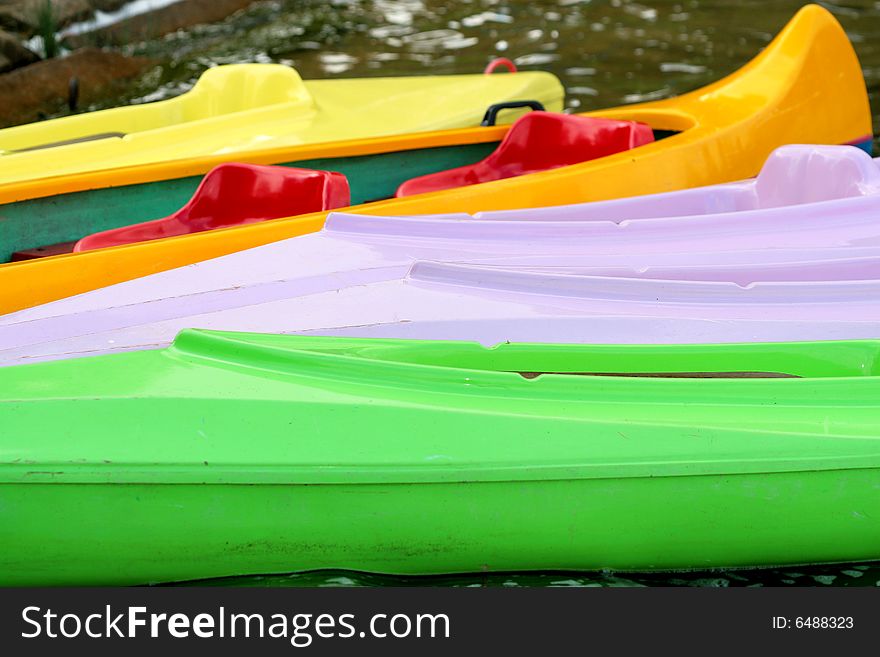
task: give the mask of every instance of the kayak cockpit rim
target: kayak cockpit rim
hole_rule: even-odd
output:
[[[43,484],[351,485],[614,479],[801,473],[812,477],[827,471],[880,469],[880,443],[875,432],[880,341],[651,346],[546,345],[506,343],[489,348],[465,342],[248,334],[185,330],[170,348],[6,368],[3,417],[11,422],[10,443],[0,462],[0,483]],[[775,371],[801,378],[687,378],[544,375],[528,380],[519,371],[588,371],[597,371]],[[151,421],[138,423],[140,438],[134,445],[114,439],[114,429],[92,437],[88,423],[114,424],[134,413],[151,413]],[[387,458],[377,459],[371,445],[360,442],[357,428],[365,422],[390,422]],[[473,425],[478,420],[498,434],[489,438]],[[206,382],[198,394],[193,392],[194,381]]]
[[[277,334],[257,334],[185,329],[164,353],[173,358],[289,373],[294,375],[360,381],[369,386],[374,384],[411,387],[421,380],[432,386],[445,382],[453,385],[480,384],[483,392],[496,386],[502,394],[512,393],[517,384],[526,392],[539,385],[561,390],[592,379],[611,381],[619,377],[653,386],[659,383],[683,385],[789,385],[817,379],[865,378],[880,376],[880,341],[871,340],[703,345],[603,345],[503,343],[487,347],[475,342],[361,338],[332,338]]]

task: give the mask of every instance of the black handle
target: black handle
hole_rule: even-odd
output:
[[[533,100],[519,100],[494,104],[488,107],[480,126],[495,126],[497,115],[502,110],[526,107],[530,108],[534,111],[545,111],[545,107],[540,102]]]
[[[68,107],[71,112],[76,112],[78,108],[79,92],[79,82],[77,77],[70,77],[68,85]]]

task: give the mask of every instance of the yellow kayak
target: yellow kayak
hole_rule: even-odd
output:
[[[351,208],[352,213],[401,215],[522,208],[610,199],[726,182],[755,175],[773,148],[790,143],[870,143],[872,128],[867,95],[860,65],[844,31],[830,13],[815,4],[803,8],[764,51],[742,69],[709,86],[672,99],[593,112],[587,115],[646,122],[661,139],[635,149],[559,169],[445,191],[363,204]],[[317,230],[322,226],[327,213],[315,214],[93,251],[0,265],[0,312],[9,312],[115,283]],[[392,148],[444,147],[497,140],[505,128],[493,127],[367,140],[330,143],[318,150],[314,146],[271,153],[277,162],[306,160],[310,157],[375,153]],[[20,202],[31,197],[51,204],[50,191],[83,194],[100,182],[93,177],[63,177],[0,189],[0,202]],[[209,158],[187,164],[180,162],[169,165],[176,174],[155,165],[108,172],[114,185],[126,185],[208,170]],[[258,162],[268,163],[265,152]]]
[[[281,147],[398,134],[478,126],[488,106],[512,100],[536,100],[549,110],[561,110],[565,92],[557,77],[545,72],[518,72],[514,74],[434,76],[350,79],[303,80],[293,68],[277,64],[237,64],[216,67],[205,72],[191,91],[171,100],[111,109],[0,130],[0,182],[7,183],[64,174],[183,159],[204,155],[239,155],[268,146]],[[503,112],[499,120],[508,122],[523,112]]]

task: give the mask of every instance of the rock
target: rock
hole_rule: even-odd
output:
[[[60,111],[67,104],[70,79],[75,76],[79,82],[80,106],[84,107],[110,94],[118,84],[137,77],[156,64],[147,58],[125,56],[118,53],[87,48],[75,52],[67,57],[41,61],[0,76],[0,128],[36,121],[48,114]]]
[[[133,0],[88,0],[91,7],[95,10],[108,13],[117,11]]]
[[[103,28],[69,38],[66,42],[77,47],[90,45],[103,46],[123,45],[143,41],[196,25],[220,21],[232,14],[250,5],[255,0],[181,0],[181,1],[154,11],[134,16]]]
[[[32,36],[39,29],[39,16],[47,0],[0,0],[0,27],[11,31],[23,33]],[[52,4],[56,29],[77,21],[83,20],[93,15],[93,9],[87,0],[50,0]]]
[[[22,44],[19,38],[0,30],[0,73],[1,73],[39,61],[40,57]]]

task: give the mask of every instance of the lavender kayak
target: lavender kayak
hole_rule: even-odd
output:
[[[788,216],[769,218],[753,231],[738,231],[728,215],[702,219],[639,220],[620,225],[609,222],[495,222],[470,219],[363,217],[334,213],[321,232],[263,246],[86,293],[0,318],[0,350],[120,327],[104,317],[137,314],[141,323],[153,320],[146,310],[176,301],[191,315],[245,305],[333,291],[352,286],[401,279],[418,260],[512,268],[530,272],[673,279],[731,281],[744,285],[758,281],[879,279],[880,225],[866,208],[813,222]],[[731,247],[731,251],[715,252],[704,241],[716,235],[715,247]],[[617,233],[632,231],[634,238],[621,242]]]
[[[196,310],[193,298],[172,296],[152,302],[83,313],[66,318],[64,322],[32,322],[15,328],[29,329],[34,344],[0,351],[0,362],[4,365],[166,346],[180,329],[189,327],[279,333],[470,340],[489,345],[507,341],[610,343],[702,343],[869,338],[880,336],[880,280],[755,283],[746,287],[727,282],[677,281],[547,274],[486,267],[417,262],[406,277],[310,293],[288,294],[283,281],[257,288],[228,289],[201,296]]]
[[[761,211],[880,194],[880,159],[872,160],[866,151],[850,146],[789,145],[778,148],[769,156],[756,179],[679,191],[614,200],[535,209],[481,212],[474,216],[489,220],[544,220],[551,221],[626,220],[652,218],[709,215],[721,213]]]
[[[0,317],[0,327],[35,319],[67,316],[86,311],[147,302],[168,297],[190,297],[196,305],[200,295],[224,289],[258,287],[284,280],[288,294],[301,294],[402,277],[415,260],[512,267],[625,268],[639,270],[651,266],[681,269],[683,275],[701,278],[700,270],[721,264],[742,266],[792,263],[805,260],[875,255],[880,246],[880,196],[869,196],[764,211],[625,221],[512,221],[478,220],[468,217],[385,217],[332,214],[322,231],[262,246],[104,288]],[[8,345],[5,331],[0,328],[0,346]],[[721,257],[718,252],[742,252]]]

